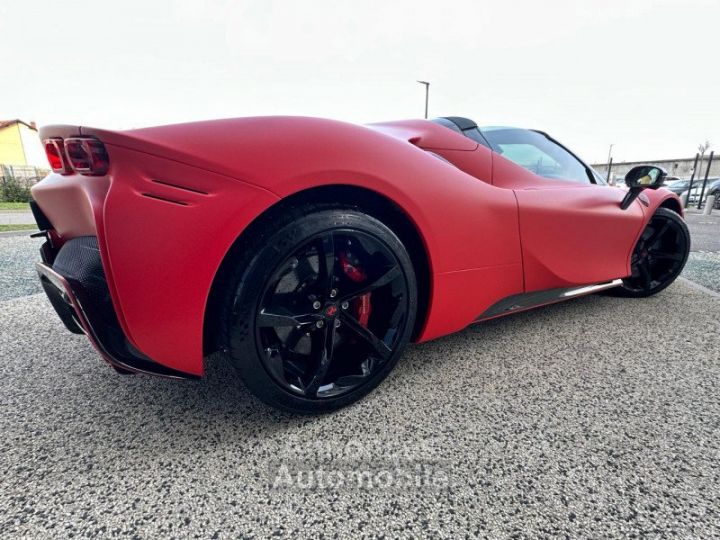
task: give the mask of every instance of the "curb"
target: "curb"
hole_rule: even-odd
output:
[[[681,276],[677,278],[690,287],[714,297],[720,299],[720,293],[714,291],[695,282],[690,280],[687,278]]]
[[[35,233],[40,231],[36,229],[34,230],[27,229],[29,230],[6,231],[0,232],[0,238],[6,237],[21,236],[29,236]]]

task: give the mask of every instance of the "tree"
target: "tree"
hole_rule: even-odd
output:
[[[696,177],[699,178],[702,170],[702,165],[704,156],[706,151],[710,148],[711,144],[709,140],[707,140],[699,145],[698,146],[698,151],[700,154],[700,156],[696,173]]]

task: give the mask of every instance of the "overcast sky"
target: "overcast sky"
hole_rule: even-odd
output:
[[[361,123],[423,116],[424,90],[415,80],[430,80],[430,116],[457,115],[472,118],[481,125],[512,125],[546,130],[589,161],[605,161],[611,142],[616,161],[693,156],[699,143],[707,139],[720,149],[720,2],[716,0],[653,1],[649,0],[398,1],[146,0],[99,1],[3,0],[0,6],[0,119],[18,118],[43,124],[66,123],[120,129],[210,118],[281,114],[321,116]]]

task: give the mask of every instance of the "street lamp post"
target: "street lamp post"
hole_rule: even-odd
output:
[[[429,94],[429,90],[430,82],[417,80],[417,82],[425,86],[425,109],[424,118],[427,119],[428,117],[428,110]]]

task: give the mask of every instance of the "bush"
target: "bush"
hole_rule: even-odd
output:
[[[20,181],[13,177],[3,176],[5,177],[0,177],[0,202],[30,202],[31,198],[30,193],[30,183],[25,181]]]

